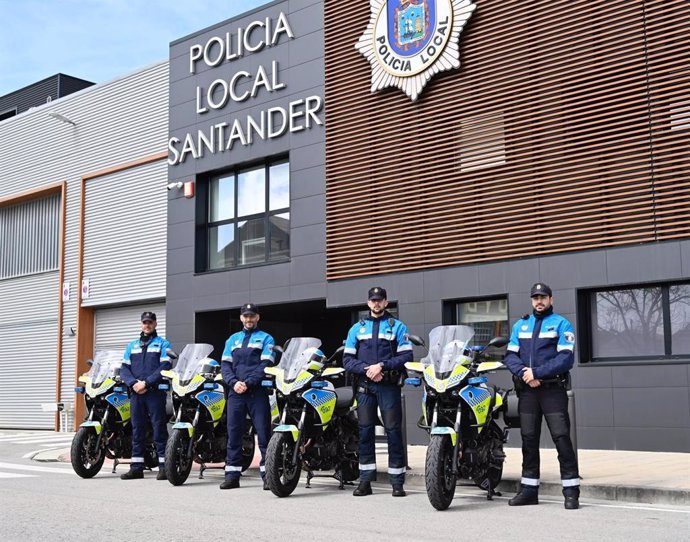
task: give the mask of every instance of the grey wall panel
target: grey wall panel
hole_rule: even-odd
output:
[[[95,351],[102,350],[119,350],[123,351],[129,342],[138,338],[141,330],[140,320],[141,312],[150,311],[155,313],[157,317],[157,326],[156,330],[159,336],[166,337],[166,331],[165,304],[161,303],[146,304],[123,307],[97,309],[95,316]]]
[[[129,302],[135,300],[161,298],[165,296],[167,181],[167,166],[165,161],[158,161],[89,181],[86,185],[86,212],[84,254],[84,278],[90,280],[90,297],[82,301],[84,306]]]

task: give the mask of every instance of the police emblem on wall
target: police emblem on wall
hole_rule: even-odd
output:
[[[370,62],[372,70],[371,93],[392,86],[397,86],[415,102],[429,79],[435,74],[460,67],[459,37],[462,30],[476,7],[471,0],[370,0],[371,18],[366,30],[354,46]]]

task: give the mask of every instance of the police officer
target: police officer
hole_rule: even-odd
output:
[[[509,505],[514,506],[538,504],[538,490],[540,474],[539,446],[542,417],[544,415],[552,438],[557,450],[566,509],[577,509],[579,505],[579,476],[577,459],[570,436],[567,389],[569,382],[569,372],[573,365],[575,337],[571,323],[553,311],[553,299],[551,287],[538,282],[531,287],[532,315],[526,315],[514,325],[505,361],[513,375],[518,392],[523,456],[521,488],[518,494],[509,501]]]
[[[393,489],[392,496],[401,497],[406,495],[403,486],[405,479],[405,453],[402,435],[402,410],[400,385],[404,377],[404,364],[413,360],[412,346],[409,341],[405,324],[394,318],[385,310],[388,304],[386,290],[380,287],[373,287],[368,292],[368,305],[370,313],[367,319],[359,321],[349,331],[346,341],[343,359],[344,368],[357,377],[357,411],[359,423],[360,482],[353,495],[364,496],[372,494],[371,481],[376,480],[375,434],[378,407],[381,411],[388,442],[388,473]]]
[[[161,372],[172,367],[166,350],[172,346],[165,338],[158,336],[156,331],[157,321],[155,313],[146,311],[141,314],[141,333],[139,339],[130,342],[125,349],[120,376],[131,390],[132,453],[130,470],[120,476],[124,480],[143,478],[145,446],[149,420],[153,429],[153,436],[157,451],[159,464],[157,480],[166,480],[165,465],[165,450],[168,437],[166,409],[166,393],[157,388],[162,379]]]
[[[227,413],[228,441],[224,483],[219,484],[221,489],[229,489],[238,488],[242,469],[242,440],[245,430],[246,416],[248,412],[255,429],[261,454],[260,472],[264,483],[264,490],[268,489],[265,477],[265,453],[271,434],[271,415],[268,395],[261,385],[265,367],[274,360],[274,340],[272,336],[257,328],[260,317],[257,305],[247,303],[240,308],[240,319],[243,325],[243,330],[230,336],[226,343],[222,358],[221,372],[228,389]]]

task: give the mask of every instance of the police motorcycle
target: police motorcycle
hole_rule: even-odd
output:
[[[173,369],[162,372],[162,376],[169,381],[159,385],[159,389],[168,390],[172,386],[172,396],[175,421],[166,446],[166,456],[165,467],[168,481],[173,485],[181,485],[187,480],[194,462],[200,465],[199,479],[203,479],[203,474],[209,463],[225,463],[227,447],[226,396],[219,362],[208,357],[214,349],[212,345],[199,343],[186,345],[179,357],[172,351],[167,352],[175,362]],[[252,423],[247,423],[242,445],[243,457],[242,471],[246,470],[252,463],[255,451],[255,433]],[[272,413],[277,417],[274,407]]]
[[[121,381],[120,372],[122,361],[122,351],[98,351],[93,360],[89,360],[90,370],[78,379],[82,386],[75,387],[73,391],[84,395],[87,413],[87,419],[80,426],[72,441],[71,450],[71,463],[75,472],[82,478],[91,478],[100,471],[106,457],[114,460],[112,474],[121,460],[131,458],[132,444],[131,405],[127,386]],[[150,469],[158,466],[158,458],[152,438],[152,429],[148,429],[144,457],[145,466]]]
[[[501,347],[508,343],[507,339],[499,337],[492,339],[486,347],[469,346],[475,331],[469,326],[438,326],[430,331],[428,355],[419,362],[409,362],[405,365],[409,375],[405,384],[418,386],[423,384],[422,415],[418,425],[430,433],[430,442],[427,450],[425,466],[425,479],[428,498],[435,509],[444,510],[449,507],[453,499],[458,478],[468,479],[487,492],[487,499],[491,500],[501,479],[505,457],[503,445],[507,440],[508,428],[501,429],[497,422],[507,403],[509,392],[487,385],[487,374],[503,367],[501,362],[486,360],[485,350],[490,347]],[[424,340],[410,335],[410,342],[424,347]]]
[[[318,339],[301,337],[290,339],[277,366],[265,368],[265,372],[270,378],[262,382],[263,387],[275,387],[282,414],[280,424],[275,428],[267,448],[265,462],[267,483],[271,491],[278,497],[288,497],[298,484],[302,468],[307,472],[307,488],[314,476],[328,476],[338,480],[340,489],[359,477],[358,426],[355,411],[356,406],[352,387],[342,387],[345,383],[345,369],[330,364],[343,350],[342,346],[328,360],[319,348],[322,342]],[[314,473],[334,470],[334,474],[318,475]]]

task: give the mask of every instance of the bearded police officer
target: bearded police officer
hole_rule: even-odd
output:
[[[261,456],[260,470],[264,485],[264,489],[268,489],[265,479],[265,453],[271,433],[271,415],[268,395],[261,385],[266,366],[274,360],[274,338],[257,327],[260,319],[259,311],[256,305],[248,303],[240,308],[240,319],[243,325],[243,330],[230,336],[226,343],[222,358],[221,372],[228,389],[227,414],[228,441],[224,483],[220,484],[220,489],[229,489],[238,488],[242,469],[242,439],[244,434],[247,413],[249,414],[255,429]]]
[[[518,494],[509,501],[509,505],[514,506],[538,504],[538,490],[540,474],[539,446],[542,418],[544,417],[557,450],[566,509],[577,509],[579,505],[579,476],[577,459],[570,436],[567,389],[569,384],[569,372],[574,362],[575,337],[571,323],[553,311],[552,289],[544,283],[536,283],[531,290],[533,313],[525,316],[514,325],[505,361],[513,375],[519,395],[519,409],[523,455],[521,488]]]
[[[153,429],[153,436],[157,451],[159,464],[157,480],[166,480],[165,465],[165,449],[168,436],[166,409],[166,393],[158,389],[158,385],[162,380],[161,372],[172,367],[167,351],[171,346],[166,339],[158,336],[156,331],[157,321],[155,313],[146,311],[141,316],[141,336],[127,345],[124,355],[120,374],[122,379],[131,389],[132,453],[130,470],[120,476],[124,480],[143,478],[146,438],[149,421]]]
[[[405,453],[402,435],[402,410],[400,386],[404,378],[404,364],[413,360],[412,346],[409,341],[405,324],[394,318],[385,310],[388,304],[386,290],[380,287],[373,287],[368,292],[369,317],[352,326],[346,340],[343,361],[345,369],[357,377],[357,410],[359,422],[360,482],[352,495],[363,496],[372,494],[371,481],[376,480],[375,434],[378,407],[381,412],[388,442],[388,473],[393,489],[393,496],[401,497],[406,495],[403,486],[405,479]]]

